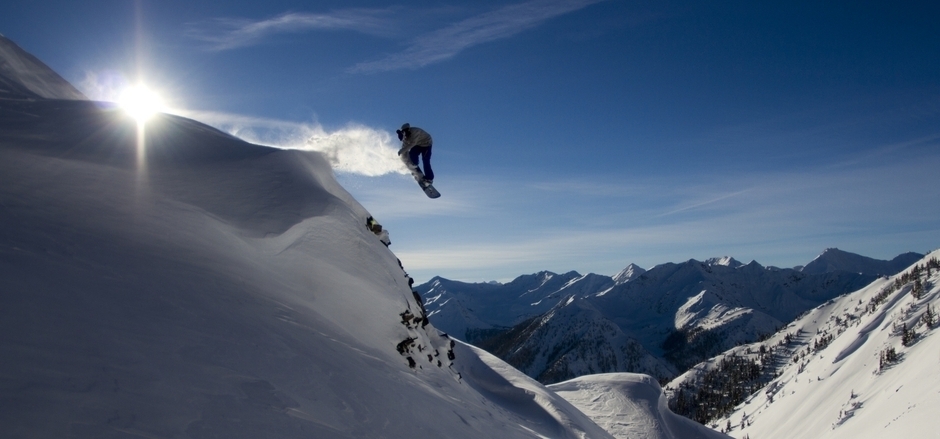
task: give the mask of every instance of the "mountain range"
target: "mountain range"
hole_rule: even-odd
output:
[[[789,269],[762,266],[756,262],[744,264],[730,257],[661,264],[646,271],[632,264],[613,277],[591,274],[544,272],[521,276],[508,283],[463,283],[437,277],[415,288],[425,297],[430,320],[440,329],[489,350],[541,382],[551,383],[593,373],[634,372],[649,374],[665,382],[694,365],[736,345],[772,334],[802,313],[830,299],[862,288],[880,276],[894,274],[924,256],[908,252],[889,261],[881,261],[830,248],[805,266]]]

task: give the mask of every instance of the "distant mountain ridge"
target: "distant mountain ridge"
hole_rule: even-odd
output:
[[[800,271],[809,274],[817,274],[834,271],[844,271],[884,275],[892,275],[899,272],[915,263],[924,256],[920,254],[911,252],[902,254],[889,261],[878,260],[856,254],[843,251],[836,248],[829,248],[812,261],[803,267]]]
[[[891,261],[869,261],[865,266],[844,264],[857,272],[838,269],[836,264],[826,265],[832,269],[821,273],[804,271],[763,266],[753,261],[746,265],[728,256],[700,261],[661,264],[646,271],[631,264],[615,277],[571,272],[560,275],[548,272],[522,276],[507,284],[471,284],[438,278],[415,288],[426,299],[430,320],[439,328],[493,352],[517,368],[542,382],[551,383],[591,373],[638,372],[665,379],[675,376],[691,366],[737,344],[755,340],[778,329],[803,312],[837,296],[857,290],[882,275]],[[830,248],[827,258],[839,261],[864,260]],[[904,260],[904,254],[893,261]]]
[[[548,312],[563,298],[571,296],[579,297],[612,287],[615,282],[609,277],[591,274],[583,276],[574,271],[562,274],[543,272],[520,276],[508,283],[466,283],[437,277],[415,288],[424,298],[429,317],[436,321],[446,322],[446,328],[439,328],[470,342],[476,341],[506,330],[534,316]]]

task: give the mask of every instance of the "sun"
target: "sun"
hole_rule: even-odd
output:
[[[138,123],[143,124],[155,114],[164,111],[164,105],[160,96],[144,85],[141,84],[125,89],[121,96],[119,103],[121,108],[135,119]]]

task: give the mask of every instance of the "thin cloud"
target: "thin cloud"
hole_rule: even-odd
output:
[[[352,68],[351,72],[368,73],[405,69],[415,69],[446,60],[471,47],[485,43],[507,38],[529,29],[533,28],[552,18],[581,9],[604,0],[535,0],[527,2],[511,5],[467,19],[417,38],[403,52],[390,55],[380,60],[361,63]]]
[[[316,30],[324,31],[339,30],[348,30],[375,35],[389,35],[393,30],[392,21],[386,18],[388,10],[368,9],[349,9],[322,14],[302,13],[285,13],[269,19],[259,20],[220,18],[206,22],[190,24],[186,32],[189,37],[204,42],[210,50],[223,51],[259,44],[265,38],[275,34]]]
[[[666,216],[701,208],[737,196],[747,193],[749,190],[746,189],[725,194],[705,200],[698,200],[684,206],[682,206],[671,211],[662,214],[659,216]]]
[[[875,163],[879,164],[882,159],[900,156],[906,150],[917,147],[936,144],[940,139],[940,132],[927,136],[877,147],[870,150],[859,153],[855,156],[837,163],[830,165],[831,168],[842,168],[853,167],[869,163]]]

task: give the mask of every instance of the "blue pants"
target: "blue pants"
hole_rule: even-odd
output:
[[[422,172],[427,180],[433,180],[434,176],[430,161],[432,146],[415,146],[410,149],[409,156],[412,163],[417,167],[419,163],[418,159],[420,154],[423,165]]]

